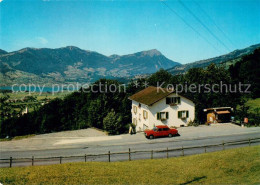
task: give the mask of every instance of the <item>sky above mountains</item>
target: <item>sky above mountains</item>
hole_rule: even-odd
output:
[[[161,52],[167,57],[175,61],[182,63],[192,62],[198,60],[213,57],[255,44],[260,43],[260,0],[213,0],[209,1],[203,0],[175,1],[161,1],[157,0],[147,1],[134,1],[126,0],[110,1],[80,0],[82,1],[70,0],[57,1],[51,0],[15,0],[4,0],[0,2],[0,48],[10,52],[16,50],[26,47],[47,48],[55,48],[72,45],[85,49],[95,51],[107,55],[117,54],[122,55],[155,48]]]

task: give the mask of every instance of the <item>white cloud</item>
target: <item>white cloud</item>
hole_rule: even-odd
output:
[[[44,45],[48,43],[48,40],[46,38],[42,37],[37,37],[37,39],[40,43]]]
[[[2,1],[4,0],[0,0],[0,4]]]

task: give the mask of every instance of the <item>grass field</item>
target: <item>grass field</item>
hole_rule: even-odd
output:
[[[247,147],[216,152],[183,157],[164,159],[142,160],[122,162],[114,162],[110,163],[106,162],[70,163],[58,165],[25,167],[5,168],[0,169],[0,182],[4,184],[183,184],[260,184],[260,146],[250,146],[252,147]]]
[[[19,99],[23,98],[27,96],[35,96],[39,102],[39,100],[42,100],[46,98],[51,99],[58,98],[62,98],[71,93],[72,92],[63,91],[65,92],[63,92],[53,93],[55,94],[44,92],[40,94],[39,92],[31,92],[33,93],[25,92],[10,93],[6,93],[10,96],[10,99]],[[3,96],[3,93],[0,93],[0,97]]]
[[[63,92],[59,92],[52,94],[53,93],[44,92],[40,94],[39,92],[31,92],[33,93],[26,92],[8,93],[0,93],[0,98],[5,96],[4,95],[6,94],[10,96],[9,100],[13,100],[15,99],[20,100],[26,97],[31,96],[35,97],[36,99],[36,101],[25,101],[13,103],[11,103],[12,107],[15,111],[19,112],[21,108],[16,108],[23,105],[24,106],[28,108],[29,112],[35,111],[34,110],[36,106],[38,107],[42,106],[41,103],[44,102],[45,99],[51,100],[56,98],[60,98],[62,99],[71,93],[72,92],[65,91]]]
[[[256,108],[260,108],[260,98],[255,98],[257,99],[252,99],[247,101],[246,104],[246,105],[250,107],[249,111],[253,112]]]

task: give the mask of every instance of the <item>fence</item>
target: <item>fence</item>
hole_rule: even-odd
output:
[[[121,161],[128,160],[128,161],[140,159],[168,158],[173,157],[189,155],[193,154],[210,152],[220,150],[225,150],[227,146],[242,145],[247,145],[251,146],[251,144],[260,142],[260,138],[256,138],[252,139],[248,139],[235,141],[223,142],[218,144],[206,145],[187,147],[172,148],[172,149],[167,148],[163,150],[153,150],[133,151],[129,148],[127,152],[113,152],[109,151],[106,153],[99,154],[95,154],[72,156],[60,156],[56,157],[36,158],[33,155],[32,158],[12,158],[12,157],[5,159],[0,159],[0,167],[12,167],[14,163],[17,166],[30,166],[28,165],[34,166],[37,161],[37,165],[56,164],[58,163],[61,164],[64,162],[70,162],[105,161],[109,162],[116,161]],[[112,159],[113,156],[113,161]]]

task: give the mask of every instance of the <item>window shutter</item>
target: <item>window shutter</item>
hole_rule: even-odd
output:
[[[166,104],[170,104],[170,98],[168,97],[166,97]]]
[[[180,97],[178,97],[177,100],[178,100],[178,104],[180,104]]]
[[[166,111],[166,119],[168,119],[169,115],[168,111],[167,113]]]
[[[178,111],[178,118],[181,118],[181,111]]]
[[[161,119],[160,118],[160,113],[157,113],[157,120]]]
[[[190,117],[189,116],[189,111],[186,111],[186,118]]]
[[[137,107],[135,106],[133,106],[134,113],[138,112],[137,111]]]
[[[145,110],[143,110],[143,118],[146,119],[148,118],[148,112]]]

